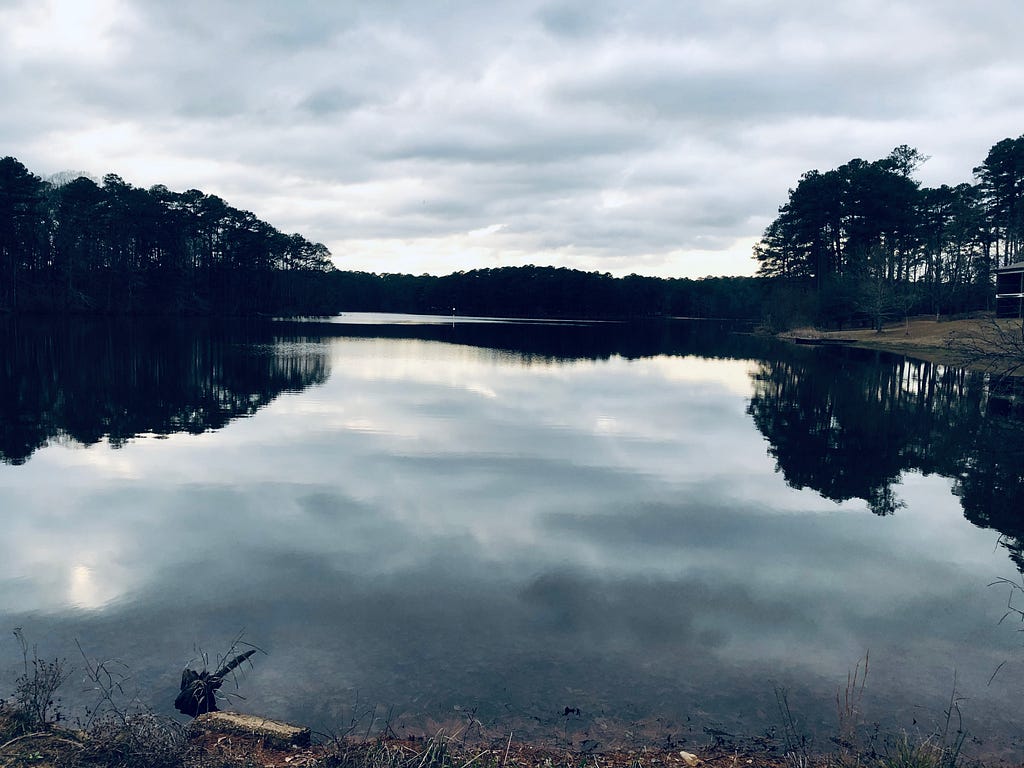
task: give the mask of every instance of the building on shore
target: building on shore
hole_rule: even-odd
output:
[[[1012,318],[1024,317],[1024,262],[1018,262],[996,270],[996,313],[999,318]]]

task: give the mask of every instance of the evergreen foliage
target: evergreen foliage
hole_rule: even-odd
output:
[[[757,318],[762,314],[763,280],[751,278],[664,279],[634,275],[617,279],[606,273],[534,266],[481,269],[444,276],[342,272],[334,268],[328,248],[296,234],[286,236],[248,211],[237,210],[218,197],[193,189],[178,194],[159,184],[145,191],[110,173],[100,183],[68,172],[46,183],[15,159],[7,156],[0,161],[0,311],[111,314],[307,315],[362,311],[483,315],[514,317],[639,318],[667,316]]]
[[[974,173],[978,183],[924,188],[912,175],[927,158],[917,150],[902,144],[886,157],[872,162],[856,159],[825,173],[815,170],[804,173],[753,251],[762,277],[811,287],[801,311],[818,322],[840,325],[866,319],[878,326],[884,317],[919,312],[941,314],[988,308],[991,302],[994,270],[1024,258],[1024,136],[998,142]]]
[[[220,198],[193,189],[179,194],[158,185],[147,190],[131,186],[118,176],[109,173],[100,184],[83,176],[57,183],[44,182],[11,156],[0,159],[0,310],[112,313],[245,314],[309,311],[327,304],[321,277],[333,269],[328,249],[297,234],[285,235],[250,212],[233,208]]]
[[[744,277],[712,277],[696,280],[679,278],[669,279],[631,275],[618,279],[607,273],[587,272],[571,269],[529,265],[458,272],[444,276],[337,272],[329,276],[330,292],[344,311],[371,311],[511,317],[560,318],[640,318],[673,317],[759,319],[763,311],[765,279]]]

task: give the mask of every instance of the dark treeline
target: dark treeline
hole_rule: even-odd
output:
[[[997,142],[974,172],[976,182],[935,188],[922,187],[912,174],[927,158],[914,148],[902,145],[885,158],[871,162],[855,158],[839,168],[823,173],[817,170],[805,172],[754,250],[761,276],[772,278],[773,319],[778,325],[809,320],[834,326],[862,319],[876,323],[889,316],[917,313],[954,313],[989,308],[993,301],[993,275],[997,268],[1024,259],[1024,136]]]
[[[630,318],[667,316],[753,318],[761,316],[765,281],[755,278],[664,279],[634,275],[622,278],[595,272],[535,266],[482,269],[442,276],[340,271],[334,268],[328,249],[297,234],[285,235],[247,211],[234,208],[218,197],[193,189],[178,194],[161,185],[142,190],[111,174],[98,183],[84,176],[45,182],[12,157],[0,159],[0,311],[147,314],[333,314],[345,311],[428,313],[517,317]]]
[[[99,184],[84,176],[62,183],[42,181],[12,157],[0,159],[0,310],[125,313],[318,314],[358,311],[571,318],[704,317],[767,319],[774,327],[807,321],[831,325],[880,323],[884,318],[915,313],[949,314],[991,307],[994,270],[1024,257],[1024,136],[998,142],[974,171],[976,183],[926,189],[912,176],[926,157],[904,144],[873,163],[857,158],[830,172],[805,172],[754,250],[760,265],[758,278],[662,279],[533,266],[481,269],[441,276],[337,271],[326,247],[295,234],[286,236],[254,215],[194,189],[179,194],[159,185],[145,191],[109,174]]]
[[[159,185],[147,190],[130,185],[116,175],[105,175],[101,185],[84,176],[61,183],[44,182],[12,157],[0,158],[0,310],[113,313],[244,314],[329,310],[322,276],[333,268],[327,248],[295,234],[285,235],[250,212],[234,208],[218,197],[192,189],[179,194]]]
[[[570,318],[625,318],[680,317],[754,319],[761,317],[765,281],[757,278],[733,277],[711,277],[700,279],[667,279],[634,275],[619,278],[603,273],[530,265],[526,266],[475,270],[442,276],[337,272],[328,277],[340,311],[368,311],[446,314],[509,317]]]

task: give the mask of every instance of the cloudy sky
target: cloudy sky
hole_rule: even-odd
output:
[[[13,155],[42,177],[64,170],[119,174],[134,185],[203,189],[276,225],[328,244],[340,268],[420,273],[532,263],[665,276],[753,273],[750,248],[804,170],[834,168],[854,157],[877,159],[904,142],[932,157],[918,174],[926,184],[966,182],[995,141],[1024,133],[1023,5],[1017,0],[778,0],[517,0],[513,2],[261,0],[0,0],[0,155]]]

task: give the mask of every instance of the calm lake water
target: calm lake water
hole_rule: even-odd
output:
[[[955,687],[974,753],[1019,755],[1024,653],[1019,617],[1001,623],[1010,591],[996,579],[1020,580],[1024,534],[1024,420],[1016,397],[978,375],[877,353],[787,346],[707,322],[616,324],[487,323],[448,318],[344,316],[331,320],[250,325],[13,321],[0,328],[0,630],[0,690],[11,691],[22,661],[15,626],[47,657],[61,656],[82,670],[76,639],[92,656],[123,661],[142,700],[169,713],[183,665],[224,651],[237,633],[266,651],[241,678],[237,708],[340,732],[375,707],[397,732],[429,733],[440,724],[479,722],[482,730],[586,746],[628,742],[707,744],[710,731],[782,737],[776,692],[783,688],[799,727],[824,748],[837,729],[836,694],[868,651],[871,665],[860,709],[865,729],[927,733],[942,721]],[[64,688],[71,708],[88,702],[80,670]]]

